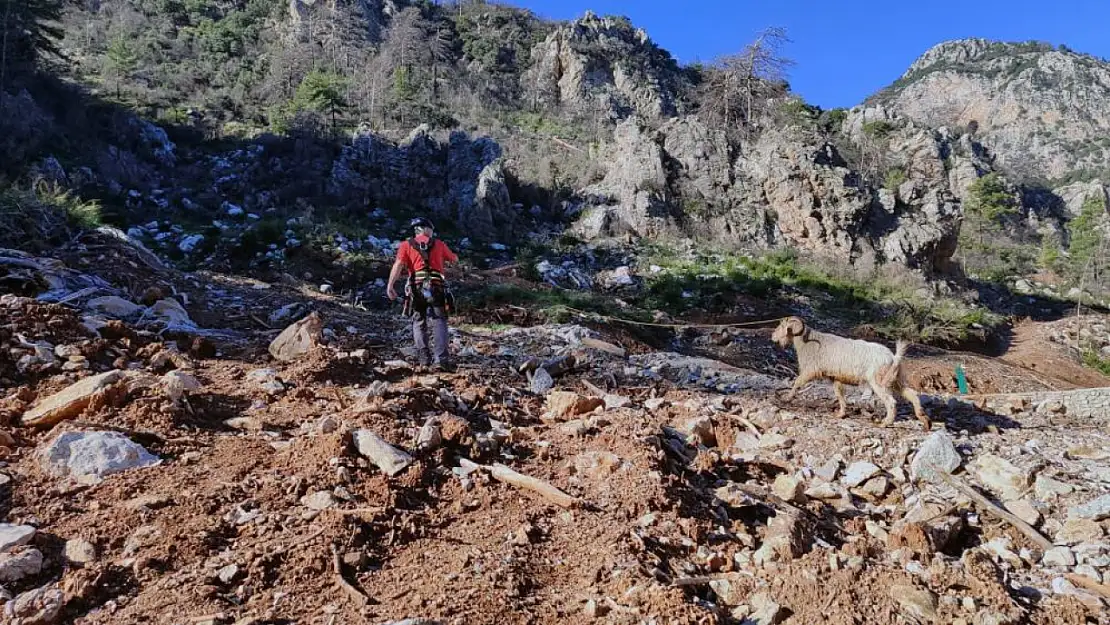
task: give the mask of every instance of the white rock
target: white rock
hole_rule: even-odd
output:
[[[978,456],[972,464],[972,467],[981,482],[992,491],[1005,499],[1012,500],[1021,498],[1029,486],[1029,474],[1003,458],[993,455]]]
[[[91,431],[65,432],[56,437],[42,453],[42,464],[45,470],[56,475],[72,477],[84,481],[97,481],[106,476],[126,470],[153,466],[161,463],[160,459],[149,453],[146,449],[117,432]]]
[[[938,480],[936,469],[946,473],[952,473],[962,465],[962,457],[956,449],[952,437],[943,431],[938,431],[933,433],[923,441],[911,463],[911,478],[916,481],[921,480],[933,482]]]
[[[1069,495],[1074,491],[1074,487],[1065,483],[1039,474],[1036,479],[1034,485],[1034,491],[1038,499],[1047,501],[1059,496]]]
[[[5,604],[3,614],[5,618],[3,622],[15,625],[53,625],[59,621],[65,598],[64,593],[58,589],[44,586],[18,595],[15,599]]]
[[[4,553],[16,547],[29,544],[33,539],[36,533],[36,528],[29,526],[0,523],[0,553]]]
[[[39,550],[32,548],[20,548],[20,550],[6,553],[0,553],[0,583],[14,583],[30,576],[37,575],[42,571],[43,561],[43,555]]]
[[[64,549],[64,555],[66,560],[72,564],[85,565],[95,562],[97,558],[97,554],[95,546],[89,541],[81,539],[71,539],[66,542]]]
[[[1032,503],[1025,499],[1013,500],[1004,502],[1004,507],[1010,512],[1027,523],[1034,526],[1038,525],[1042,519],[1041,513],[1034,507]]]
[[[877,466],[870,462],[863,461],[854,463],[849,466],[842,480],[843,483],[850,488],[858,486],[878,474],[882,470]]]
[[[1074,572],[1079,575],[1086,577],[1097,583],[1102,583],[1103,577],[1096,568],[1088,564],[1084,564],[1075,567]]]
[[[92,299],[87,302],[86,307],[92,310],[103,313],[110,316],[125,319],[139,314],[143,309],[143,307],[117,296],[106,296]]]
[[[1054,537],[1054,543],[1061,545],[1075,545],[1081,543],[1091,543],[1100,541],[1103,536],[1103,530],[1100,524],[1090,519],[1068,519]]]
[[[1070,519],[1084,519],[1096,521],[1101,521],[1110,518],[1110,495],[1104,495],[1096,499],[1080,506],[1069,508],[1067,514]]]
[[[204,236],[199,234],[185,236],[178,244],[178,248],[181,252],[188,253],[193,252],[198,245],[204,241]]]
[[[385,473],[391,477],[397,475],[413,462],[413,458],[405,452],[394,447],[370,430],[360,429],[353,433],[354,443],[360,454],[369,459]]]
[[[230,564],[221,568],[217,573],[217,577],[223,584],[229,584],[235,580],[239,573],[239,567],[235,564]]]
[[[323,510],[334,507],[337,502],[330,491],[318,491],[312,494],[301,498],[301,503],[312,510]]]
[[[1070,567],[1076,565],[1075,554],[1067,547],[1056,547],[1047,550],[1042,558],[1042,564],[1049,566]]]
[[[683,427],[683,431],[687,436],[687,442],[691,445],[703,445],[707,447],[712,447],[716,445],[716,438],[714,425],[710,417],[698,417],[688,420]]]
[[[833,482],[838,475],[842,465],[841,460],[838,458],[831,459],[815,471],[815,475],[826,482]]]
[[[772,487],[772,491],[775,495],[784,500],[790,502],[800,502],[804,500],[805,496],[804,494],[805,486],[804,482],[795,476],[787,474],[782,474],[777,477],[774,482]]]

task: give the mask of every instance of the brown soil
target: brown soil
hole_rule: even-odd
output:
[[[666,433],[703,411],[715,397],[627,377],[600,359],[559,381],[560,387],[587,392],[583,377],[641,401],[656,392],[670,400],[670,407],[618,409],[581,417],[594,420],[580,430],[542,422],[543,399],[527,394],[525,380],[495,357],[473,357],[457,373],[419,374],[391,365],[404,330],[387,314],[369,313],[290,284],[257,291],[251,281],[228,276],[155,274],[135,262],[107,277],[132,282],[135,296],[153,284],[189,294],[191,314],[203,326],[236,331],[207,351],[118,327],[113,339],[89,338],[78,331],[73,310],[24,302],[5,304],[1,344],[19,333],[30,339],[77,345],[97,372],[119,365],[155,376],[174,366],[189,370],[204,386],[176,407],[154,387],[134,390],[121,407],[95,406],[73,422],[42,432],[10,427],[17,440],[2,469],[14,479],[0,505],[0,521],[37,525],[35,544],[47,557],[43,572],[6,587],[15,594],[53,583],[65,592],[64,623],[313,623],[378,623],[420,616],[460,624],[587,623],[597,619],[585,612],[588,601],[608,623],[737,623],[725,596],[691,577],[729,575],[739,604],[761,590],[782,605],[782,623],[909,623],[894,587],[926,588],[939,597],[974,597],[978,607],[971,613],[957,601],[940,601],[937,622],[968,621],[984,609],[1033,623],[1093,623],[1098,611],[1075,601],[1049,598],[1034,604],[994,578],[984,581],[937,560],[918,563],[936,573],[924,582],[869,534],[863,519],[813,500],[793,512],[772,497],[751,506],[726,507],[710,493],[732,481],[767,490],[776,477],[840,451],[850,455],[871,442],[890,456],[922,435],[909,424],[883,430],[863,416],[832,422],[823,409],[782,410],[764,400],[738,397],[716,418],[718,446],[698,451]],[[37,451],[62,430],[99,428],[122,430],[164,460],[158,467],[117,474],[93,486],[69,483],[42,471]],[[1022,371],[1018,360],[945,355],[920,359],[911,375],[923,391],[951,391],[950,366],[963,361],[975,392],[1041,389],[1040,374]],[[291,364],[274,363],[264,349],[278,329],[265,327],[269,312],[294,300],[320,310],[336,338],[308,358]],[[408,469],[390,479],[352,449],[350,431],[364,427],[411,451],[418,430],[431,417],[443,420],[444,447],[420,452]],[[68,385],[84,373],[21,372],[0,353],[0,376],[8,391],[0,412],[13,420],[35,400]],[[566,510],[535,495],[491,479],[485,471],[458,476],[463,459],[503,463],[577,497],[582,505]],[[736,436],[739,415],[792,437],[793,449],[757,459],[730,459],[724,449]],[[734,560],[769,538],[773,527],[788,532],[799,552],[752,575]],[[789,374],[788,364],[759,331],[744,332],[729,340],[756,370]],[[100,555],[85,567],[64,564],[62,546],[75,537],[93,542]],[[248,374],[272,367],[287,390],[271,397]],[[336,505],[320,512],[306,507],[302,498],[320,491],[334,493]],[[624,329],[603,336],[635,352],[649,348]],[[899,487],[869,503],[895,508],[904,501]],[[359,396],[374,382],[388,383],[383,396],[365,401]],[[500,444],[489,436],[493,419],[512,431]],[[477,348],[491,340],[460,335],[463,345]],[[326,416],[341,424],[333,433],[318,430]],[[599,452],[617,456],[616,466],[594,461]],[[341,575],[365,600],[340,586]]]

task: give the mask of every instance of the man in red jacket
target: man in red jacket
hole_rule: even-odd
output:
[[[430,360],[439,369],[450,369],[451,365],[448,349],[448,332],[447,317],[451,304],[444,274],[446,263],[458,263],[458,258],[444,242],[435,238],[433,224],[425,218],[416,218],[411,223],[416,235],[400,245],[387,285],[387,294],[390,300],[396,300],[398,296],[394,283],[407,271],[408,277],[405,288],[406,314],[412,316],[414,342],[420,366],[427,366]],[[428,336],[428,320],[431,318],[434,342],[434,354],[429,355]]]

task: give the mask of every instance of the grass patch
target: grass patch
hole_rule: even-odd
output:
[[[469,308],[490,310],[509,305],[528,307],[534,311],[548,323],[564,323],[578,317],[570,309],[639,321],[650,321],[650,316],[643,310],[621,308],[613,299],[588,292],[543,288],[523,288],[515,285],[497,284],[467,294],[464,301]]]
[[[0,191],[0,246],[26,250],[34,250],[53,246],[81,231],[94,229],[102,225],[102,211],[98,202],[85,200],[71,192],[46,183],[40,183],[32,189],[9,188]]]
[[[1087,348],[1082,355],[1082,361],[1084,366],[1095,370],[1107,376],[1110,376],[1110,359],[1102,358],[1094,348]]]
[[[656,258],[653,262],[666,270],[647,278],[647,292],[640,304],[646,307],[674,312],[702,309],[711,312],[726,312],[739,294],[769,301],[781,299],[785,305],[793,294],[803,294],[817,314],[867,324],[879,335],[889,339],[904,339],[933,344],[957,344],[973,339],[984,340],[1005,321],[1001,316],[950,298],[927,298],[918,294],[918,285],[908,277],[835,275],[816,265],[805,263],[788,249],[759,257],[730,254],[700,255],[691,259]]]

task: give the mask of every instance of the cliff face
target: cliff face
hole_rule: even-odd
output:
[[[1054,181],[1085,172],[1105,177],[1110,157],[1110,63],[1068,50],[1039,44],[1012,44],[975,39],[940,43],[917,60],[898,81],[873,98],[909,118],[932,127],[948,126],[975,129],[974,135],[995,153],[998,163],[1018,177]]]

